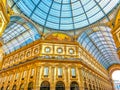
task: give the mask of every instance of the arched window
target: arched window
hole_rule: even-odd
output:
[[[65,86],[63,82],[61,81],[60,81],[56,83],[56,90],[65,90]]]
[[[98,90],[98,87],[95,88]]]
[[[50,83],[48,81],[44,81],[41,83],[40,90],[50,90]]]
[[[28,85],[28,90],[33,90],[33,82],[30,82]]]
[[[16,90],[16,85],[14,85],[12,89],[12,90]]]
[[[95,86],[93,84],[93,90],[95,90]]]
[[[6,89],[6,90],[10,90],[8,85]]]
[[[70,90],[79,90],[79,86],[76,82],[72,82],[70,86]]]
[[[120,70],[116,70],[112,72],[112,79],[114,82],[114,88],[118,89],[119,90],[120,90],[120,84],[119,86],[120,78]]]
[[[1,90],[4,90],[4,87],[1,87]]]
[[[89,84],[89,90],[92,90],[91,84]]]
[[[84,84],[84,90],[88,90],[86,82]]]
[[[19,90],[24,90],[24,86],[25,85],[21,84]]]

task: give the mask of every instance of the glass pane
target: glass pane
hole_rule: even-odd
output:
[[[62,76],[62,68],[58,68],[58,76]]]
[[[48,76],[48,71],[49,73],[48,67],[45,67],[44,70],[44,76]]]
[[[71,73],[73,77],[76,76],[76,72],[75,68],[71,68]]]

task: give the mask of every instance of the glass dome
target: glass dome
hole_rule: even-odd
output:
[[[100,20],[105,17],[109,20],[108,15],[119,3],[119,0],[12,0],[15,2],[13,2],[14,4],[10,7],[14,7],[16,5],[20,10],[23,13],[34,21],[41,25],[52,29],[61,30],[69,30],[78,29],[92,24],[99,20]]]

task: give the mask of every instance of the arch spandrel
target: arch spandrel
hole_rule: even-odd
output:
[[[112,73],[117,70],[120,70],[120,64],[115,64],[111,66],[108,68],[108,70],[109,74],[112,79]]]

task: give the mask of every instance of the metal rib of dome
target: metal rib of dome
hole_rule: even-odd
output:
[[[89,25],[94,23],[99,20],[105,17],[108,19],[109,19],[108,14],[110,12],[119,4],[119,0],[12,0],[15,2],[10,1],[12,2],[11,8],[12,8],[17,5],[17,6],[20,10],[23,13],[34,21],[43,26],[54,29],[59,30],[71,30],[81,28]]]

